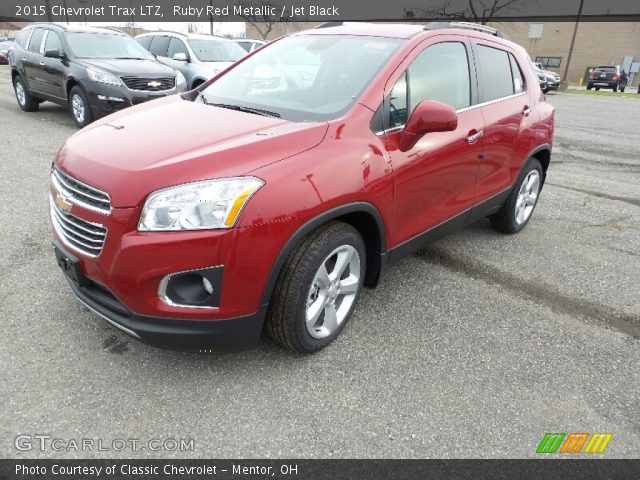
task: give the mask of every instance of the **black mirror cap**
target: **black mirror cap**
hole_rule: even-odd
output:
[[[46,50],[44,56],[48,58],[62,58],[64,57],[64,53],[57,49]]]

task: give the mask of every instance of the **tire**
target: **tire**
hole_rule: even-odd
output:
[[[18,104],[23,111],[30,112],[34,112],[38,110],[39,106],[38,102],[29,92],[21,77],[19,75],[15,77],[13,82],[14,90]]]
[[[621,93],[624,93],[625,91],[626,86],[620,86],[619,89]]]
[[[365,274],[366,250],[361,236],[356,229],[345,223],[334,221],[318,229],[305,238],[288,257],[280,273],[271,301],[265,324],[266,333],[278,344],[299,353],[309,354],[320,350],[332,342],[340,333],[349,320],[362,289]],[[344,264],[341,275],[337,275],[335,269]],[[312,320],[306,322],[309,314]],[[348,293],[340,289],[340,284]],[[333,318],[332,323],[327,320]]]
[[[503,233],[510,234],[514,234],[520,232],[528,223],[532,216],[538,201],[544,176],[541,164],[536,158],[529,159],[520,173],[509,196],[501,208],[500,211],[490,217],[491,224],[497,230]],[[530,186],[529,182],[533,182]],[[524,201],[525,205],[521,205]]]
[[[598,91],[600,90],[600,87],[595,87],[595,90]]]
[[[81,128],[87,125],[93,121],[93,116],[87,99],[84,93],[79,86],[74,86],[69,93],[69,109],[76,125]]]
[[[593,86],[594,85],[588,84],[586,88],[588,89],[586,90],[592,90]]]
[[[612,91],[615,92],[619,91],[618,90],[618,84],[614,84],[612,87]]]

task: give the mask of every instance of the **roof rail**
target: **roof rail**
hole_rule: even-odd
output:
[[[313,28],[316,29],[327,28],[341,26],[345,23],[341,21],[332,21],[330,22],[326,22],[319,25]]]
[[[441,21],[437,22],[432,22],[428,24],[423,28],[426,30],[434,30],[446,28],[457,28],[474,30],[496,36],[502,38],[506,38],[506,36],[500,31],[495,28],[484,25],[469,22],[455,21]]]

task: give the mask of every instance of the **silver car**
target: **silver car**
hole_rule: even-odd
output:
[[[158,61],[179,71],[184,75],[189,89],[193,89],[214,76],[248,53],[233,41],[221,37],[199,34],[185,34],[174,32],[161,31],[159,32],[147,33],[134,37],[138,42],[151,53],[155,55]]]

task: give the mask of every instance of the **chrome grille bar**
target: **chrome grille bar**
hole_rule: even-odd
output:
[[[60,170],[54,167],[51,174],[51,179],[55,188],[71,202],[93,211],[104,214],[109,214],[111,210],[110,198],[108,194],[86,184],[66,174]]]
[[[107,233],[106,228],[102,225],[85,221],[70,214],[61,213],[50,196],[50,201],[51,219],[54,229],[65,245],[74,250],[90,257],[96,257],[101,253]]]

